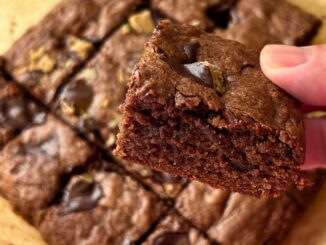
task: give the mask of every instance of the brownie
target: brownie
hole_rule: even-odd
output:
[[[226,191],[215,189],[201,183],[193,181],[180,193],[176,200],[175,207],[178,211],[181,214],[191,222],[195,226],[201,230],[205,231],[212,225],[219,220],[222,215],[227,201],[230,193]]]
[[[117,146],[115,153],[125,159],[176,175],[203,182],[217,188],[224,188],[234,191],[257,196],[280,196],[292,183],[301,188],[311,183],[300,173],[300,167],[304,161],[304,132],[302,114],[298,103],[266,78],[260,70],[258,53],[250,48],[234,41],[222,39],[215,35],[205,33],[198,29],[189,25],[175,25],[168,21],[161,21],[148,44],[146,50],[133,75],[124,106]]]
[[[220,244],[226,245],[245,244],[279,244],[287,233],[289,229],[301,214],[299,207],[290,198],[285,195],[278,198],[265,198],[257,199],[249,196],[233,193],[230,197],[222,216],[218,222],[209,228],[207,232],[209,236]]]
[[[86,165],[87,161],[94,154],[92,149],[83,140],[78,137],[76,133],[67,126],[50,115],[46,115],[43,123],[29,128],[25,130],[13,140],[8,143],[0,152],[0,194],[11,202],[18,212],[30,221],[34,211],[45,207],[53,201],[60,189],[65,176],[68,175],[77,169]]]
[[[127,89],[128,81],[134,65],[138,62],[143,52],[145,43],[149,38],[154,26],[149,10],[144,10],[134,14],[129,17],[129,22],[120,27],[104,44],[102,48],[96,56],[62,88],[55,103],[54,110],[63,118],[86,134],[91,141],[99,144],[102,148],[109,149],[114,148],[118,129],[118,124],[120,117],[119,105],[123,103]]]
[[[265,44],[274,43],[281,43],[291,45],[297,45],[308,44],[311,39],[317,31],[321,23],[319,19],[310,14],[307,13],[290,3],[284,0],[277,0],[273,1],[265,0],[239,0],[235,7],[229,11],[229,21],[226,29],[219,28],[216,32],[226,38],[235,40],[245,44],[250,45],[256,48],[262,48]]]
[[[127,0],[123,1],[115,0],[63,0],[37,25],[26,32],[11,48],[4,56],[8,61],[5,68],[12,74],[17,82],[30,90],[32,94],[45,103],[49,104],[53,99],[59,86],[84,62],[89,58],[96,48],[96,46],[124,21],[128,14],[132,12],[137,6],[140,0]]]
[[[132,244],[140,238],[158,218],[165,209],[161,202],[158,201],[154,195],[145,190],[135,181],[129,177],[115,172],[97,170],[93,170],[79,175],[73,176],[70,180],[65,188],[63,196],[60,202],[46,209],[39,211],[36,226],[40,229],[41,233],[48,243],[57,245],[86,244]]]
[[[37,105],[32,101],[26,97],[22,91],[10,81],[8,81],[0,71],[0,149],[8,142],[12,139],[24,129],[30,126],[42,123],[46,116],[44,111]]]
[[[204,237],[204,235],[198,230],[190,225],[184,218],[172,210],[157,226],[156,228],[150,235],[145,242],[141,243],[144,245],[207,245],[214,243]]]

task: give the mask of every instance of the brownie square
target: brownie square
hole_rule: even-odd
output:
[[[139,0],[126,0],[122,1],[118,0],[63,0],[37,25],[26,32],[10,49],[4,56],[8,61],[5,66],[15,79],[19,83],[31,91],[32,94],[48,105],[53,99],[57,90],[69,77],[73,73],[95,52],[96,46],[100,43],[116,28],[121,24],[128,15],[137,7],[140,2]]]
[[[124,101],[127,90],[127,86],[133,67],[139,60],[144,50],[145,43],[149,38],[154,28],[154,24],[149,10],[143,10],[130,16],[129,21],[117,30],[113,35],[109,37],[95,57],[89,61],[87,65],[59,91],[58,97],[53,107],[57,114],[84,133],[88,138],[106,150],[110,150],[115,147],[118,124],[121,117],[119,107]]]
[[[199,230],[191,226],[191,224],[182,217],[172,210],[157,226],[147,239],[147,240],[142,243],[144,245],[163,245],[167,244],[194,245],[207,245],[214,244],[210,240],[206,238]]]
[[[279,244],[287,233],[290,228],[300,215],[301,211],[298,205],[291,200],[288,196],[284,195],[278,198],[265,198],[257,199],[249,196],[233,193],[228,200],[226,207],[221,218],[213,225],[209,228],[207,232],[209,236],[220,244]]]
[[[36,210],[46,207],[52,202],[60,191],[66,175],[68,175],[79,168],[86,166],[88,159],[92,157],[94,153],[87,143],[80,139],[76,133],[67,126],[50,115],[46,115],[43,123],[24,130],[21,134],[7,144],[0,152],[0,194],[11,202],[18,212],[23,215],[26,219],[30,220]]]
[[[78,175],[72,176],[65,188],[63,196],[59,202],[49,208],[39,211],[37,220],[35,224],[40,230],[43,236],[49,244],[58,245],[83,244],[110,244],[114,245],[127,244],[134,244],[150,227],[155,222],[165,209],[163,205],[155,196],[144,189],[134,180],[128,176],[111,171],[97,170],[92,170]]]
[[[217,188],[224,188],[234,191],[257,196],[278,196],[294,183],[299,189],[311,183],[300,173],[300,167],[304,161],[304,132],[302,114],[298,103],[266,78],[260,70],[257,52],[237,42],[222,39],[214,35],[205,33],[189,25],[175,25],[168,21],[161,21],[149,42],[145,53],[134,72],[123,109],[123,116],[116,150],[116,154],[125,159],[176,175],[203,182]]]
[[[226,29],[220,29],[215,32],[226,38],[238,41],[245,44],[250,45],[256,48],[262,48],[265,44],[274,43],[281,43],[291,45],[299,45],[308,44],[311,39],[317,31],[322,22],[317,17],[305,12],[292,4],[284,0],[277,0],[273,1],[265,0],[239,0],[229,14],[229,22]]]

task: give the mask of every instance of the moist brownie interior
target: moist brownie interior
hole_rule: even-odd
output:
[[[258,196],[278,196],[294,182],[300,189],[309,183],[298,171],[304,160],[304,135],[302,115],[298,103],[265,78],[259,67],[257,52],[236,42],[222,39],[214,35],[205,33],[189,25],[175,25],[168,21],[161,21],[149,42],[145,53],[135,70],[123,109],[123,115],[116,153],[126,159],[177,175],[203,182],[218,188],[225,188],[243,193]]]

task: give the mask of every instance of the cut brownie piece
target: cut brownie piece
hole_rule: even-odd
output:
[[[110,244],[114,245],[127,244],[132,244],[141,237],[158,218],[165,209],[161,202],[156,199],[154,195],[146,191],[135,181],[129,177],[114,172],[96,171],[92,171],[82,175],[73,176],[65,189],[62,200],[57,204],[47,209],[40,211],[36,225],[40,230],[44,238],[51,244],[55,245],[88,244]]]
[[[55,104],[55,109],[58,114],[71,124],[79,128],[82,132],[86,134],[90,140],[97,143],[102,147],[106,149],[111,149],[115,146],[118,129],[118,123],[121,117],[119,107],[124,101],[127,89],[127,84],[134,65],[138,62],[144,50],[145,42],[149,39],[154,27],[149,10],[145,10],[129,17],[129,24],[125,24],[112,35],[106,42],[98,54],[71,80],[65,85],[58,95],[58,99]]]
[[[183,190],[176,200],[175,206],[178,211],[194,225],[202,231],[206,231],[209,227],[217,222],[221,217],[225,207],[227,200],[229,196],[229,192],[215,189],[201,183],[193,181]]]
[[[29,220],[34,211],[38,209],[43,208],[50,204],[60,190],[64,176],[85,165],[87,161],[93,154],[92,149],[73,132],[70,128],[63,124],[52,116],[48,115],[42,124],[27,129],[3,148],[0,153],[0,194],[9,200],[20,213]]]
[[[37,97],[46,103],[50,103],[55,95],[57,89],[63,82],[72,73],[90,56],[94,49],[94,45],[100,42],[125,20],[124,19],[136,8],[140,0],[127,0],[123,1],[117,0],[64,0],[45,17],[41,23],[29,30],[23,37],[19,39],[5,55],[8,60],[6,68],[14,77],[17,82],[29,89]]]
[[[146,245],[202,245],[206,245],[213,244],[211,241],[204,237],[202,233],[198,230],[190,225],[186,220],[175,212],[171,211],[158,225],[154,231],[150,235],[146,241],[141,244]]]
[[[225,16],[234,5],[237,0],[200,0],[202,1],[194,0],[151,0],[151,6],[158,16],[165,17],[170,19],[179,23],[184,23],[188,24],[207,30],[212,30],[216,25],[225,27],[227,25]]]
[[[147,50],[134,73],[123,109],[123,118],[121,123],[116,154],[125,159],[163,171],[203,182],[215,187],[257,196],[278,196],[294,182],[300,189],[310,183],[299,171],[304,159],[304,133],[302,115],[298,103],[266,78],[259,68],[258,53],[236,42],[222,39],[212,34],[207,34],[189,25],[175,25],[168,21],[162,21],[147,46]]]
[[[287,233],[288,230],[301,214],[299,207],[290,198],[285,195],[279,198],[274,199],[270,198],[264,198],[258,199],[236,193],[231,195],[221,219],[208,230],[208,234],[211,238],[216,240],[220,244],[226,245],[247,244],[279,244]]]
[[[239,0],[235,7],[230,11],[229,18],[229,23],[227,29],[220,29],[216,32],[224,37],[238,41],[242,43],[250,45],[257,48],[262,48],[265,44],[272,43],[282,43],[292,45],[308,44],[311,39],[318,29],[321,23],[319,19],[305,12],[284,0],[277,0],[273,1],[265,0]]]
[[[24,129],[34,124],[38,124],[42,123],[45,119],[46,115],[44,111],[37,105],[23,94],[21,90],[9,81],[8,82],[0,72],[0,149],[10,140],[16,136],[20,132]]]

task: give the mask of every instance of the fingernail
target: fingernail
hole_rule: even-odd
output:
[[[262,57],[268,66],[269,66],[274,69],[281,68],[288,68],[298,66],[308,61],[307,53],[307,49],[295,47],[294,46],[278,45],[266,45],[262,51]]]

